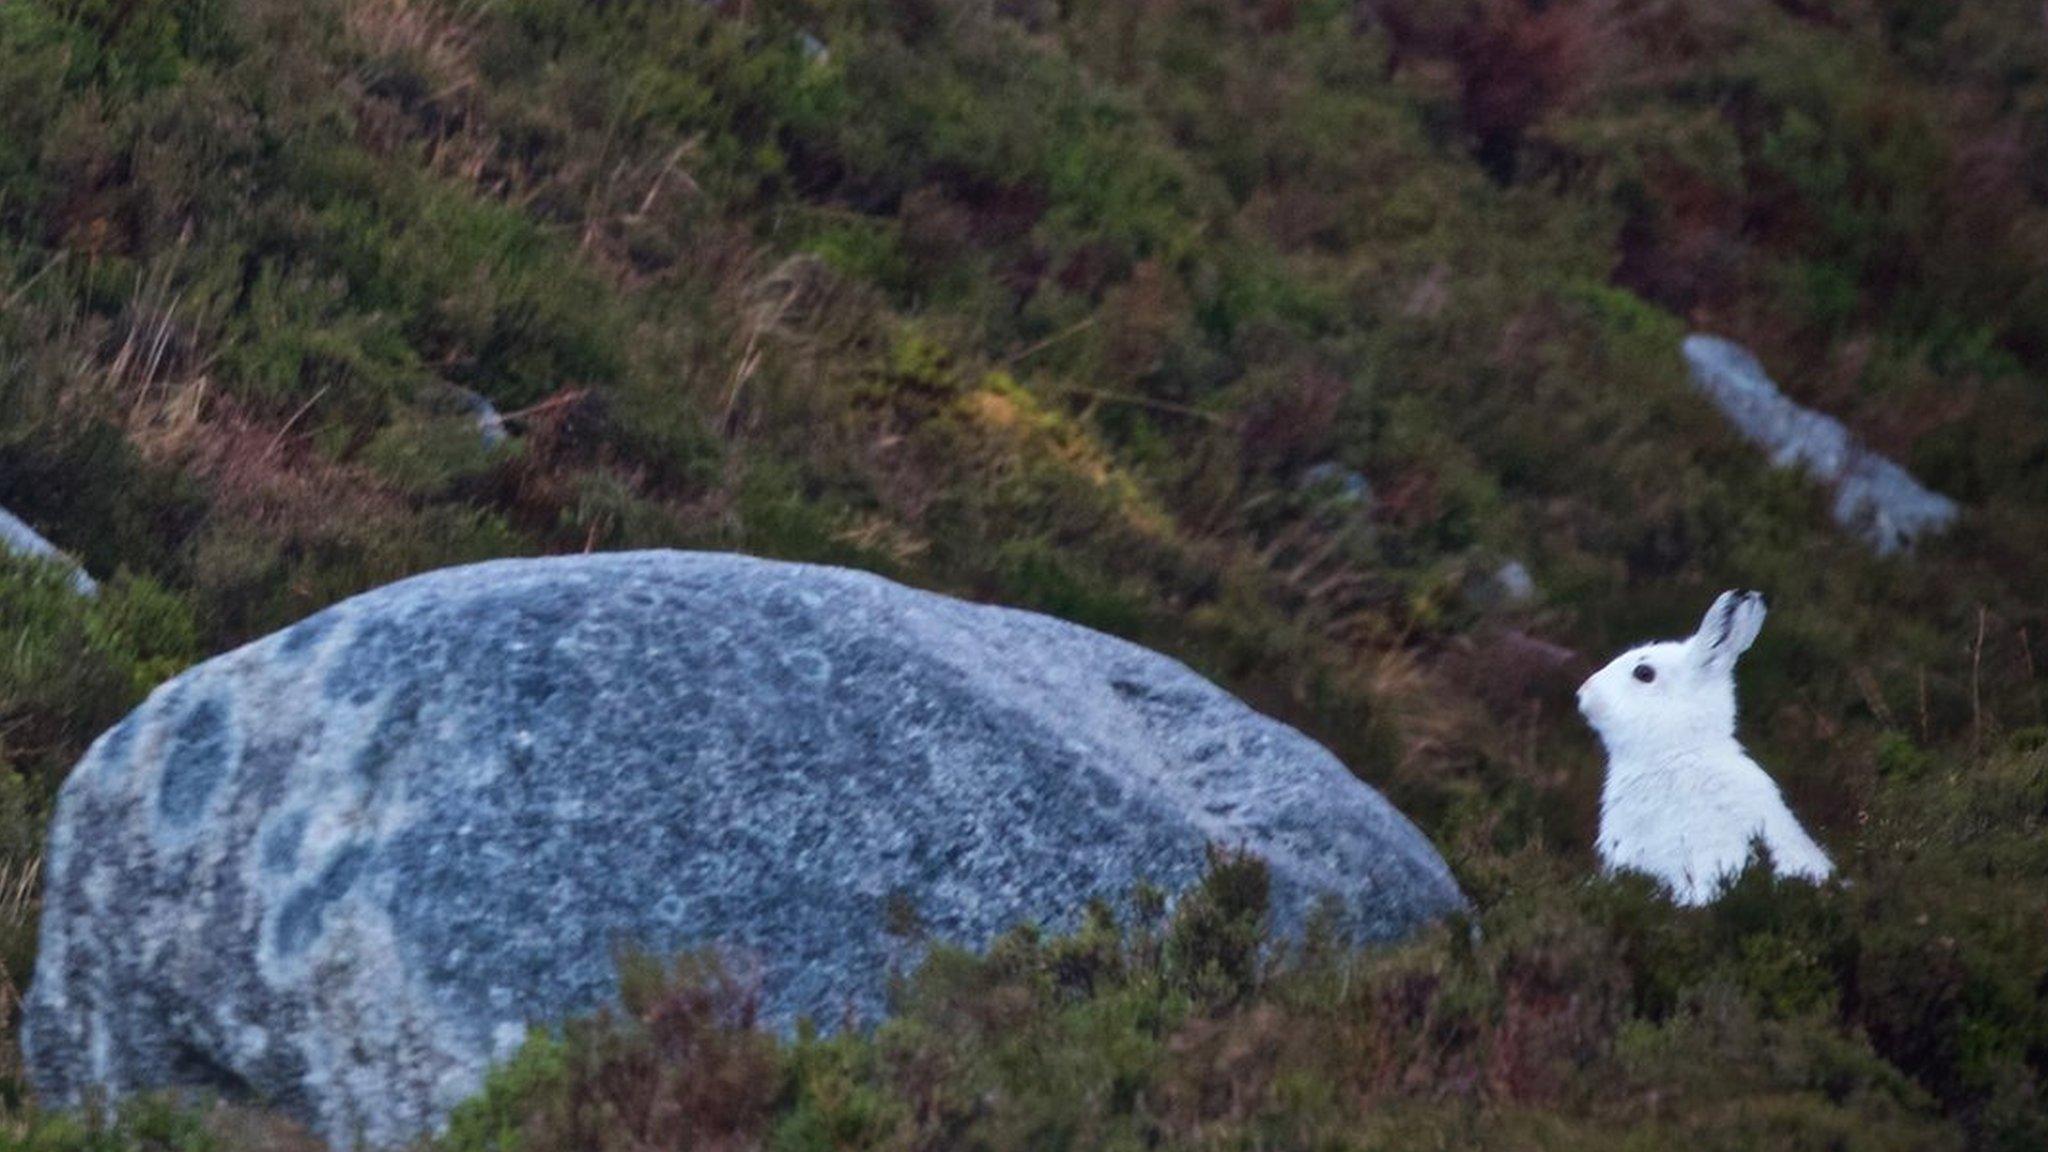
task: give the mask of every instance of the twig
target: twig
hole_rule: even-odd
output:
[[[1309,549],[1303,557],[1284,577],[1288,583],[1298,587],[1312,575],[1315,569],[1331,557],[1342,544],[1342,538],[1334,533],[1326,536]]]
[[[584,225],[579,245],[579,250],[588,248],[597,228],[597,209],[602,193],[615,186],[625,161],[620,161],[609,178],[598,174],[598,170],[611,154],[610,150],[618,130],[621,117],[616,114],[608,118],[604,137],[592,171],[591,184],[584,203]]]
[[[1053,384],[1052,389],[1063,393],[1088,397],[1094,399],[1155,409],[1202,420],[1218,426],[1228,425],[1230,421],[1220,414],[1190,406],[1139,395],[1071,385]]]
[[[734,372],[732,383],[721,412],[719,424],[722,434],[728,438],[732,437],[738,428],[736,415],[747,383],[759,369],[763,357],[759,347],[760,327],[751,325]]]
[[[440,105],[452,97],[474,86],[474,78],[462,77],[455,80],[432,93],[428,99],[428,105]]]
[[[22,299],[33,285],[37,283],[42,277],[65,260],[69,251],[60,249],[39,269],[15,289],[0,305],[0,309],[10,309]]]
[[[323,386],[296,411],[279,430],[260,457],[259,461],[267,460],[277,450],[296,423],[328,392],[330,386]]]
[[[38,889],[42,860],[39,855],[28,860],[18,871],[10,866],[0,867],[0,910],[16,916],[34,902]]]
[[[1004,367],[1010,367],[1056,344],[1064,341],[1093,327],[1097,321],[1097,315],[1090,315],[1077,323],[1044,338],[1007,357],[1001,362]]]
[[[740,405],[746,386],[761,367],[767,350],[761,346],[762,335],[775,332],[802,293],[802,284],[793,277],[783,276],[793,261],[785,261],[752,286],[750,295],[765,286],[784,284],[784,291],[777,299],[747,309],[747,335],[720,418],[719,426],[724,436],[730,438],[737,434]]]
[[[182,291],[175,295],[158,315],[155,336],[152,342],[147,362],[143,367],[142,386],[145,394],[153,385],[170,342],[175,311],[182,299]]]
[[[500,420],[507,422],[526,418],[577,402],[588,395],[588,389],[574,389],[556,395],[513,412],[500,414]]]
[[[653,207],[665,182],[685,154],[693,150],[699,141],[694,137],[685,141],[674,149],[655,176],[637,209],[631,216],[625,218],[630,221],[643,218]],[[682,181],[691,193],[698,191],[697,183],[684,172]]]

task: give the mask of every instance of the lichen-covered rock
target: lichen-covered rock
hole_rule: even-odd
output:
[[[1325,893],[1336,897],[1360,937],[1390,939],[1463,904],[1443,862],[1411,824],[1321,748],[1160,655],[1045,616],[963,603],[848,571],[710,554],[644,553],[482,564],[423,576],[361,596],[176,678],[96,743],[63,788],[51,836],[41,950],[27,1009],[26,1042],[33,1079],[47,1102],[177,1084],[257,1097],[301,1115],[332,1139],[391,1145],[430,1130],[535,1023],[598,1007],[614,995],[616,949],[719,946],[758,968],[770,1020],[871,1018],[881,1007],[889,965],[909,960],[884,912],[909,904],[934,937],[975,944],[1022,920],[1062,923],[1091,896],[1123,897],[1140,878],[1177,888],[1198,877],[1209,841],[1247,846],[1272,864],[1278,918],[1295,925]]]
[[[1723,339],[1696,334],[1683,341],[1683,351],[1693,382],[1748,439],[1769,451],[1774,466],[1799,468],[1834,490],[1833,517],[1840,526],[1860,536],[1881,556],[1910,548],[1921,535],[1944,530],[1959,513],[1954,501],[1926,488],[1900,466],[1868,449],[1834,418],[1804,408],[1783,395],[1748,349]]]
[[[69,582],[73,590],[81,596],[92,597],[98,593],[98,585],[77,563],[21,520],[5,509],[0,507],[0,548],[17,555],[55,564],[69,573]]]

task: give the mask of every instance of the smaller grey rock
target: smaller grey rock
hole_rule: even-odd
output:
[[[1535,599],[1537,590],[1533,577],[1525,565],[1519,560],[1510,560],[1498,568],[1492,575],[1492,582],[1503,602],[1513,605],[1525,604]]]
[[[79,596],[92,597],[97,595],[98,585],[78,563],[7,510],[0,507],[0,546],[18,555],[46,561],[68,570],[72,587]]]
[[[1300,483],[1305,490],[1327,494],[1334,503],[1366,507],[1372,502],[1373,494],[1370,482],[1362,473],[1331,461],[1325,461],[1309,467],[1302,473]]]
[[[1490,569],[1477,562],[1465,571],[1461,583],[1462,597],[1473,607],[1484,611],[1525,606],[1536,599],[1538,591],[1533,575],[1520,560],[1510,559]]]
[[[482,441],[487,448],[496,448],[507,442],[509,435],[504,419],[489,399],[471,390],[458,388],[457,393],[465,409],[472,415]]]
[[[1910,549],[1920,537],[1947,529],[1960,513],[1955,501],[1928,489],[1897,464],[1868,449],[1835,418],[1804,408],[1783,395],[1752,353],[1732,341],[1698,334],[1685,338],[1683,351],[1693,383],[1752,442],[1768,451],[1774,467],[1799,468],[1834,491],[1833,516],[1838,525],[1862,538],[1879,556]]]

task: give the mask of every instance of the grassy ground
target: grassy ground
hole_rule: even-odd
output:
[[[1257,919],[1244,907],[1194,928],[1130,907],[1078,938],[947,959],[907,987],[899,1018],[873,1038],[771,1043],[744,1028],[746,992],[691,970],[613,1021],[541,1043],[480,1102],[450,1146],[586,1147],[597,1088],[658,1117],[642,1145],[1544,1147],[2041,1147],[2048,1048],[2046,653],[2048,521],[2048,32],[2027,0],[1684,4],[1669,0],[1244,0],[598,4],[559,0],[16,0],[0,6],[0,500],[108,581],[94,603],[18,563],[0,571],[0,991],[19,986],[34,950],[34,868],[50,795],[86,743],[167,674],[367,586],[484,556],[669,545],[858,564],[923,586],[1045,610],[1167,650],[1325,742],[1424,824],[1478,904],[1479,940],[1454,929],[1395,953],[1273,957],[1206,976],[1163,942]],[[1713,912],[1677,912],[1633,884],[1591,878],[1599,754],[1569,705],[1586,665],[1639,638],[1687,631],[1715,591],[1764,588],[1775,612],[1743,668],[1744,734],[1850,878],[1825,892],[1753,879]],[[1828,523],[1825,494],[1761,464],[1686,387],[1676,343],[1690,329],[1742,339],[1788,387],[1969,506],[1960,528],[1908,559],[1876,560]],[[101,1126],[34,1113],[11,1055],[0,1060],[8,1139],[48,1148],[246,1145],[265,1120],[150,1109]],[[464,389],[510,413],[511,442],[487,448],[467,424]],[[713,1107],[669,1071],[710,1061],[738,1087]],[[1536,576],[1534,603],[1504,603],[1487,576],[1513,558]],[[1369,503],[1303,477],[1324,463],[1368,477]]]

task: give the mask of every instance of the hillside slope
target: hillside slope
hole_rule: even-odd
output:
[[[82,601],[58,572],[9,562],[0,583],[0,866],[9,882],[0,963],[18,981],[33,953],[33,868],[49,796],[86,744],[157,681],[194,661],[405,573],[491,556],[652,547],[714,548],[855,565],[928,587],[1047,611],[1166,650],[1327,744],[1430,831],[1483,911],[1481,952],[1445,935],[1325,990],[1279,973],[1224,1005],[1116,984],[1046,1001],[972,1051],[918,1061],[830,1050],[863,1093],[966,1093],[982,1070],[1032,1068],[1077,1027],[1151,1072],[1231,1031],[1276,1027],[1353,1039],[1216,1098],[1191,1088],[1187,1126],[1133,1130],[1149,1143],[1385,1141],[1351,1122],[1370,1109],[1457,1142],[1582,1146],[1652,1117],[1702,1145],[1768,1130],[1790,1146],[2042,1146],[2048,1049],[2048,692],[2048,283],[2048,33],[2032,0],[1819,0],[1701,6],[1670,0],[817,1],[711,5],[524,0],[16,0],[0,6],[0,504],[80,559],[104,590]],[[1686,631],[1720,588],[1763,588],[1774,614],[1743,668],[1744,736],[1853,882],[1821,893],[1768,886],[1716,913],[1673,914],[1630,885],[1589,882],[1600,757],[1569,703],[1584,671],[1627,642]],[[1741,340],[1786,387],[1966,506],[1961,525],[1908,557],[1876,558],[1830,522],[1824,492],[1761,461],[1687,385],[1678,344],[1692,330]],[[759,1055],[788,1124],[824,1054]],[[961,1044],[943,995],[905,1018]],[[1512,560],[1535,578],[1525,602],[1495,575]],[[1259,1129],[1264,1107],[1327,1127]],[[477,427],[480,401],[503,417],[502,443]],[[1084,1124],[1046,1142],[1108,1143]]]

